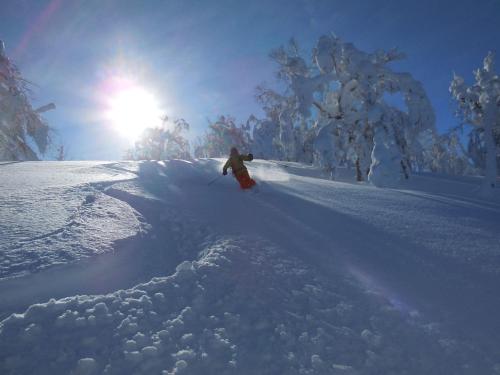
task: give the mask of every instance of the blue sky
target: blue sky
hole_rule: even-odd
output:
[[[296,37],[306,57],[320,35],[331,32],[367,51],[398,47],[408,55],[407,59],[394,65],[397,70],[410,72],[422,82],[436,109],[438,129],[442,131],[456,124],[448,91],[453,70],[471,80],[471,71],[478,67],[489,50],[500,52],[500,0],[457,1],[359,0],[196,1],[186,0],[155,1],[53,0],[41,1],[3,0],[0,6],[0,38],[6,42],[8,54],[17,64],[26,78],[34,83],[35,104],[56,103],[57,110],[46,114],[46,118],[58,132],[58,136],[67,146],[70,159],[120,159],[127,142],[102,118],[101,87],[107,76],[119,74],[131,75],[156,95],[162,106],[170,116],[185,118],[192,126],[193,134],[202,134],[209,118],[214,118],[219,114],[230,114],[243,121],[252,113],[262,115],[254,99],[254,87],[262,82],[273,83],[275,66],[268,57],[268,51]]]

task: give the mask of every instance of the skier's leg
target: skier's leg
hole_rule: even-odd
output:
[[[255,185],[255,181],[249,177],[248,171],[245,170],[240,172],[237,177],[238,180],[242,189],[248,189]]]
[[[252,187],[256,185],[256,181],[253,179],[249,177],[249,183],[250,187]]]
[[[243,174],[241,173],[235,176],[239,183],[241,188],[244,189],[245,189],[245,179]]]
[[[249,187],[254,187],[252,186],[256,185],[256,181],[250,177],[248,172],[247,170],[246,175],[248,178]]]

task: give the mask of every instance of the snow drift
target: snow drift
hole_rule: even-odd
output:
[[[448,181],[434,177],[417,176],[405,190],[381,189],[351,181],[338,182],[319,178],[323,172],[299,163],[251,162],[250,173],[258,178],[260,192],[242,192],[229,175],[210,185],[206,184],[220,172],[223,160],[205,159],[188,162],[179,160],[136,163],[27,163],[0,165],[12,177],[1,187],[10,193],[0,209],[7,221],[2,223],[2,257],[13,253],[7,243],[23,240],[33,250],[16,252],[18,264],[28,264],[39,253],[47,260],[44,267],[26,267],[23,273],[3,262],[5,278],[0,281],[0,309],[4,318],[0,323],[0,372],[7,374],[100,374],[155,373],[172,374],[444,374],[497,373],[500,369],[498,359],[499,328],[496,320],[498,268],[494,261],[499,255],[497,226],[500,216],[500,204],[472,198],[477,181]],[[50,242],[37,242],[46,225],[64,230],[49,237]],[[28,172],[40,183],[27,185],[22,174]],[[83,225],[64,226],[77,215]],[[70,247],[73,255],[63,260],[61,250]],[[96,243],[95,251],[82,252],[83,247]],[[34,214],[29,221],[20,220],[28,210]],[[35,203],[37,195],[54,204]],[[352,175],[339,169],[339,179]],[[52,208],[50,219],[41,213]]]

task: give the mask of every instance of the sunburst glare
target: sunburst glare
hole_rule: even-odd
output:
[[[138,138],[145,128],[158,126],[161,123],[162,111],[155,96],[150,92],[140,86],[132,85],[125,88],[120,88],[110,95],[107,105],[106,117],[112,124],[118,132],[132,141]]]

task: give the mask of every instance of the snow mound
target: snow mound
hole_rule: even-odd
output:
[[[14,314],[0,323],[0,372],[7,374],[45,374],[64,373],[87,374],[149,374],[153,373],[174,374],[254,374],[256,368],[260,374],[346,374],[401,373],[411,369],[413,373],[438,374],[451,367],[439,342],[406,321],[388,302],[377,296],[369,298],[346,280],[340,279],[334,286],[298,260],[284,256],[283,252],[262,240],[246,238],[218,240],[203,251],[197,261],[181,263],[172,276],[157,278],[130,289],[99,296],[77,296],[33,305],[22,314]]]
[[[147,227],[147,231],[113,243],[113,252],[82,262],[0,282],[0,340],[0,374],[8,374],[274,374],[490,374],[497,370],[498,333],[494,312],[499,310],[494,287],[497,274],[499,205],[470,198],[465,192],[475,185],[467,183],[452,195],[444,195],[442,180],[418,175],[422,190],[413,192],[407,180],[405,191],[321,179],[321,170],[298,163],[263,161],[248,162],[251,175],[266,179],[260,194],[244,194],[231,176],[220,176],[223,159],[201,159],[188,162],[179,160],[97,164],[25,164],[1,166],[5,171],[19,169],[7,182],[1,181],[9,195],[0,208],[10,221],[0,223],[8,230],[1,243],[1,256],[17,260],[4,266],[7,273],[30,271],[52,264],[86,256],[86,247],[105,252],[111,240]],[[25,267],[40,253],[40,262]],[[8,247],[13,239],[22,249]],[[33,218],[19,220],[32,210]],[[36,182],[24,183],[31,173]],[[344,179],[340,167],[336,176]],[[430,184],[436,193],[427,192]]]
[[[43,163],[24,163],[1,167],[7,178],[0,180],[0,190],[4,193],[0,198],[0,208],[2,241],[0,243],[0,279],[37,272],[48,267],[67,263],[111,250],[115,241],[133,236],[142,231],[142,226],[139,220],[140,215],[126,203],[106,194],[105,188],[109,185],[121,180],[129,180],[136,176],[125,171],[117,171],[107,168],[96,162],[71,162],[55,163],[45,162]]]

